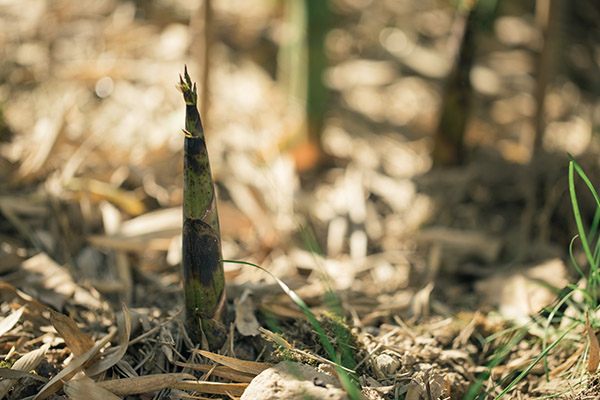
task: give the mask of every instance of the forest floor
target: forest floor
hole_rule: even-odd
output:
[[[332,65],[324,78],[333,93],[322,139],[325,162],[315,165],[312,149],[289,145],[303,128],[302,113],[276,81],[277,43],[282,33],[281,10],[270,1],[215,1],[208,95],[210,106],[204,123],[218,197],[224,259],[257,263],[285,282],[315,312],[336,348],[351,347],[355,376],[367,399],[493,398],[532,365],[505,398],[594,398],[599,384],[585,372],[589,351],[585,320],[574,328],[549,352],[545,351],[577,317],[550,320],[544,306],[555,304],[559,291],[580,278],[569,258],[569,243],[576,233],[567,186],[568,151],[578,159],[596,183],[599,149],[590,132],[593,103],[567,79],[549,88],[548,128],[542,153],[532,158],[533,128],[532,74],[536,31],[528,18],[504,17],[485,38],[474,75],[475,100],[466,140],[471,151],[464,167],[432,168],[431,152],[443,82],[450,66],[444,54],[452,27],[452,10],[433,2],[332,0],[337,27],[328,36],[327,49]],[[0,399],[41,398],[239,398],[248,384],[256,386],[242,397],[261,399],[275,387],[282,391],[291,380],[314,398],[345,398],[323,345],[299,308],[266,273],[247,265],[225,263],[232,334],[219,355],[200,351],[183,329],[180,263],[184,103],[175,85],[186,63],[193,80],[201,81],[197,52],[200,45],[196,17],[189,28],[189,13],[199,14],[186,1],[124,2],[113,0],[56,1],[10,0],[0,2],[0,290],[0,353],[2,360]],[[271,365],[290,358],[311,367],[287,375],[284,365],[274,374]],[[593,216],[593,203],[581,198],[582,210]],[[340,323],[332,314],[341,310],[346,320]],[[575,258],[583,266],[582,251],[575,249]],[[561,307],[560,315],[570,315],[569,305]]]

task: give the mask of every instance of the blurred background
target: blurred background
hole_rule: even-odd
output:
[[[180,246],[184,104],[175,86],[185,66],[198,86],[202,114],[219,200],[224,258],[248,260],[260,264],[288,282],[306,299],[319,299],[326,287],[334,288],[365,325],[379,323],[396,311],[411,317],[491,306],[520,319],[553,297],[524,283],[512,292],[500,292],[514,279],[541,279],[560,289],[569,281],[568,244],[575,231],[567,193],[567,152],[580,161],[592,179],[598,176],[598,141],[594,132],[600,121],[600,29],[600,8],[595,1],[505,0],[327,0],[184,0],[126,1],[108,0],[0,0],[0,273],[5,281],[61,309],[78,286],[137,307],[180,307]],[[267,279],[253,268],[227,265],[231,297],[241,293],[236,288]],[[292,312],[274,300],[261,305],[280,315]],[[58,272],[65,273],[71,286],[47,280]]]

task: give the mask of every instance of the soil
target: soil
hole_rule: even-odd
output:
[[[213,1],[208,84],[202,87],[202,2],[167,0],[157,2],[9,0],[0,3],[0,305],[1,396],[5,398],[123,398],[130,399],[241,398],[246,386],[267,369],[275,379],[286,379],[280,361],[296,360],[318,388],[345,396],[332,357],[307,316],[269,275],[249,265],[225,262],[231,329],[227,342],[217,354],[202,352],[183,327],[180,263],[184,103],[174,86],[185,64],[207,102],[202,111],[219,205],[224,260],[243,260],[260,265],[287,284],[313,311],[350,378],[367,399],[560,398],[594,398],[599,395],[597,377],[589,372],[596,315],[586,327],[582,294],[568,291],[569,284],[582,287],[587,272],[584,251],[574,245],[573,258],[583,270],[579,275],[568,249],[576,230],[568,189],[569,152],[595,183],[600,180],[598,139],[591,134],[600,116],[593,92],[597,66],[577,29],[559,32],[572,49],[557,66],[546,92],[545,132],[540,146],[535,147],[535,64],[541,33],[534,21],[533,6],[515,1],[502,2],[496,16],[480,34],[476,65],[471,74],[474,90],[465,142],[468,152],[461,165],[435,168],[431,158],[438,115],[451,62],[448,54],[457,12],[445,2],[331,0],[334,27],[326,39],[329,68],[323,78],[331,92],[320,147],[302,142],[305,125],[302,108],[285,91],[285,72],[276,60],[287,29],[284,5],[269,1]],[[591,222],[597,205],[578,182],[582,214]],[[565,11],[565,18],[586,18],[577,7]],[[263,376],[255,381],[278,387]],[[517,380],[506,396],[501,391]]]

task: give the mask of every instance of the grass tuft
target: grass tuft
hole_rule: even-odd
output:
[[[248,265],[258,269],[266,273],[271,276],[294,303],[299,306],[308,319],[312,327],[319,337],[320,341],[334,365],[342,385],[352,400],[357,400],[362,399],[361,390],[358,385],[356,380],[348,370],[353,368],[355,365],[344,365],[343,361],[348,361],[347,352],[342,351],[342,356],[339,355],[334,345],[329,339],[325,329],[314,314],[303,300],[281,280],[269,271],[262,267],[252,263],[244,261],[228,260],[221,260],[225,263],[231,263]],[[343,331],[342,325],[337,323],[336,331]],[[341,335],[340,335],[339,340],[349,340]],[[330,321],[335,326],[335,319],[331,318]]]
[[[580,382],[567,391],[572,391],[577,388],[582,389],[590,382],[587,378],[596,374],[595,366],[598,356],[598,346],[594,342],[595,329],[600,325],[600,321],[596,316],[600,286],[600,199],[592,183],[583,170],[569,154],[568,187],[577,233],[570,242],[569,251],[571,262],[585,285],[571,284],[558,292],[557,299],[554,304],[543,309],[540,314],[533,316],[528,324],[498,333],[487,338],[486,343],[491,345],[496,344],[495,351],[489,359],[486,370],[470,388],[465,398],[469,400],[491,398],[497,400],[502,398],[514,389],[532,370],[538,363],[542,362],[546,380],[550,380],[551,372],[548,365],[548,354],[561,343],[572,344],[588,341],[577,361],[569,368],[562,373],[565,377]],[[514,372],[498,382],[491,382],[492,370],[502,362],[526,336],[541,341],[541,350],[539,355],[520,371]],[[586,231],[585,227],[590,220],[583,216],[576,190],[576,177],[580,178],[596,202],[596,210]],[[579,266],[574,253],[576,246],[582,247],[588,267]],[[483,388],[487,384],[488,390]],[[502,343],[498,342],[504,337]]]

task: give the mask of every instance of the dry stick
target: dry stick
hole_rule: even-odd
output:
[[[177,312],[177,313],[170,317],[166,320],[152,328],[148,331],[141,335],[130,341],[129,342],[129,346],[130,346],[146,338],[146,337],[150,336],[163,327],[168,324],[175,318],[180,314],[181,310]]]
[[[184,149],[183,192],[183,239],[182,260],[184,293],[186,314],[186,327],[192,340],[211,350],[218,350],[223,344],[227,336],[226,321],[226,305],[224,272],[222,263],[220,234],[215,193],[201,119],[197,107],[197,92],[196,85],[192,83],[186,68],[184,74],[184,78],[180,78],[179,89],[183,94],[186,105],[186,123]]]

